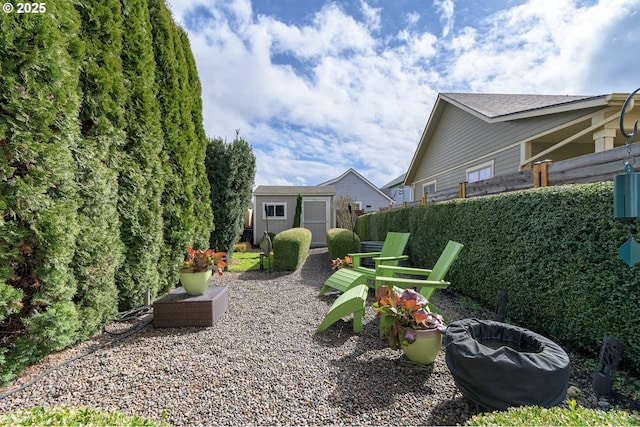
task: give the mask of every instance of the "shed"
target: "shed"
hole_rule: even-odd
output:
[[[301,218],[300,227],[309,229],[312,233],[312,247],[326,246],[326,232],[331,228],[335,228],[335,211],[334,200],[336,193],[334,186],[258,186],[254,191],[254,216],[253,241],[254,245],[259,244],[265,231],[276,234],[293,227],[298,195],[302,195]]]

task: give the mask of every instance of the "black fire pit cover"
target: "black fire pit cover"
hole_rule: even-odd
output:
[[[526,329],[490,320],[466,319],[449,324],[444,340],[446,362],[458,388],[465,397],[490,410],[504,410],[509,407],[537,405],[544,407],[552,407],[564,401],[570,373],[569,357],[561,347],[549,339]]]

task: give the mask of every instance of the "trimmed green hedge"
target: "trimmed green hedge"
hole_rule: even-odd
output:
[[[332,260],[339,258],[344,258],[347,254],[352,253],[360,252],[360,248],[361,242],[359,236],[351,231],[343,228],[332,228],[327,231],[326,237],[329,255]]]
[[[0,100],[0,326],[0,383],[5,383],[27,365],[91,335],[117,316],[118,311],[142,305],[147,290],[153,298],[178,284],[177,265],[182,261],[186,245],[206,248],[213,225],[209,185],[204,164],[207,142],[202,121],[201,88],[186,32],[174,22],[164,0],[105,0],[97,2],[60,1],[47,3],[47,14],[7,14],[2,17]]]
[[[623,362],[634,369],[640,369],[640,336],[637,332],[637,321],[640,317],[640,264],[630,267],[618,257],[618,248],[632,235],[638,236],[639,221],[627,223],[613,219],[613,186],[611,182],[591,184],[551,187],[462,200],[456,200],[366,215],[358,219],[358,233],[362,239],[375,240],[388,231],[406,231],[412,233],[407,247],[411,264],[426,267],[433,265],[449,239],[466,245],[448,274],[454,289],[475,299],[489,307],[495,307],[497,291],[508,291],[508,316],[511,321],[553,339],[566,349],[598,354],[604,336],[609,335],[624,340]]]
[[[272,240],[273,248],[274,266],[277,271],[295,271],[302,263],[306,257],[309,251],[311,242],[312,234],[310,230],[303,228],[292,228],[278,233]]]

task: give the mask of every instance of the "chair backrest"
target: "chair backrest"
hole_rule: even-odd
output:
[[[464,245],[453,241],[449,241],[436,263],[432,269],[432,273],[428,276],[428,280],[443,280],[450,268],[453,263],[457,258]]]
[[[410,233],[388,232],[385,239],[380,255],[382,257],[390,257],[399,256],[403,255],[404,250],[410,236]]]

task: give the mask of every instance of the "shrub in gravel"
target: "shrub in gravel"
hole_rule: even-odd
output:
[[[475,415],[464,424],[470,426],[513,426],[517,425],[540,426],[594,426],[598,425],[635,426],[640,426],[640,414],[616,409],[607,411],[577,407],[574,401],[569,401],[569,408],[554,407],[549,409],[532,406],[513,408],[503,412],[499,411]]]
[[[277,271],[295,271],[301,264],[309,252],[311,242],[312,234],[310,230],[303,228],[292,228],[278,233],[273,240],[273,246],[274,266]]]
[[[351,231],[343,228],[332,228],[327,231],[326,237],[329,255],[332,260],[338,258],[344,258],[347,254],[352,253],[359,252],[361,243],[359,236]]]

